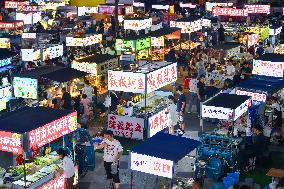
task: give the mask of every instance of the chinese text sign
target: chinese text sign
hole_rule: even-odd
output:
[[[248,91],[240,90],[236,90],[236,94],[239,95],[244,95],[252,97],[252,101],[262,102],[266,102],[266,99],[267,95],[263,93],[252,92]]]
[[[117,136],[134,139],[142,140],[143,138],[144,119],[140,118],[125,116],[121,116],[110,114],[108,117],[108,130],[114,131],[113,132],[115,136]]]
[[[21,136],[21,135],[14,133],[2,131],[0,131],[0,151],[12,152],[12,153],[16,154],[20,154],[22,153]]]
[[[149,118],[149,137],[151,137],[160,131],[161,131],[166,128],[169,127],[169,113],[166,113],[166,109],[165,109],[160,112],[156,114]]]
[[[133,170],[141,172],[155,175],[168,178],[172,178],[173,174],[173,161],[163,159],[135,153],[131,152],[131,170]]]
[[[29,141],[30,147],[35,146],[40,147],[53,141],[67,134],[76,130],[77,128],[77,114],[78,113],[74,112],[70,114],[61,118],[29,132]]]
[[[275,62],[259,60],[253,60],[253,69],[252,74],[259,75],[269,76],[274,77],[283,77],[283,74],[284,62]]]

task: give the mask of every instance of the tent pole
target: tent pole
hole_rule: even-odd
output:
[[[131,189],[133,188],[133,171],[131,169]]]

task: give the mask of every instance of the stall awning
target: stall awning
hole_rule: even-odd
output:
[[[239,87],[240,88],[245,89],[249,91],[259,92],[263,92],[267,94],[267,95],[271,95],[280,90],[283,88],[284,88],[284,80],[273,77],[267,77],[263,76],[263,77],[254,78],[250,78],[242,82],[241,83]]]
[[[4,131],[9,132],[21,134],[28,132],[45,125],[59,119],[72,113],[74,111],[66,110],[61,110],[49,108],[41,107],[26,107],[19,110],[7,113],[0,117],[0,131]]]
[[[265,54],[256,59],[257,60],[267,61],[276,62],[284,62],[284,54],[268,53]]]
[[[10,50],[6,49],[0,49],[0,60],[1,60],[12,57],[12,52]]]
[[[48,73],[53,72],[60,69],[62,69],[65,67],[55,66],[57,67],[49,66],[45,66],[43,67],[38,68],[25,72],[21,72],[23,73],[13,75],[13,77],[30,78],[34,79],[38,79],[40,76]]]
[[[53,81],[60,82],[67,82],[77,78],[80,78],[85,76],[89,74],[88,73],[76,70],[77,69],[69,68],[64,68],[45,74],[41,75],[41,77],[49,79]]]
[[[82,62],[97,63],[97,64],[102,63],[109,60],[116,58],[118,58],[118,56],[106,54],[96,54],[92,55],[79,59],[76,60],[76,62]]]
[[[233,42],[230,42],[226,43],[214,46],[210,47],[213,49],[220,50],[229,50],[240,46],[240,43]]]
[[[204,118],[214,118],[222,120],[231,120],[229,119],[235,120],[237,119],[246,112],[251,104],[251,97],[244,95],[221,93],[212,98],[205,102],[202,106],[202,112],[201,116]]]
[[[160,132],[153,136],[154,137],[149,138],[141,144],[137,146],[132,149],[132,152],[149,156],[159,158],[176,162],[180,160],[187,155],[193,150],[199,146],[200,142],[192,139],[176,136]]]

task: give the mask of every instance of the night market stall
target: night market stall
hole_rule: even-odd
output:
[[[0,138],[1,136],[0,147],[1,153],[11,154],[8,159],[1,155],[1,173],[2,187],[15,188],[51,188],[51,186],[56,185],[60,188],[64,189],[64,175],[59,173],[62,166],[62,161],[60,161],[57,153],[50,143],[56,143],[60,146],[67,147],[67,143],[64,144],[62,138],[77,129],[77,113],[72,111],[64,110],[58,110],[40,107],[35,108],[24,108],[18,111],[10,112],[0,118]],[[70,147],[71,153],[72,156],[74,152],[73,148],[74,146],[73,142]],[[61,138],[61,142],[57,139]]]
[[[258,124],[264,127],[264,136],[270,137],[276,133],[279,126],[277,124],[277,120],[282,117],[282,111],[278,116],[276,109],[271,107],[271,100],[275,97],[281,100],[282,102],[283,98],[283,94],[284,82],[282,78],[269,77],[265,76],[255,76],[252,78],[250,78],[242,82],[236,89],[236,94],[241,95],[246,95],[252,97],[252,106],[249,111],[250,118],[252,125]]]
[[[200,124],[203,131],[203,119],[205,118],[216,119],[220,120],[218,124],[218,129],[209,134],[205,134],[201,135],[200,140],[202,144],[198,150],[198,153],[200,157],[199,162],[197,169],[198,175],[202,176],[204,168],[206,176],[216,179],[222,175],[228,167],[232,171],[237,170],[238,154],[238,146],[242,139],[239,137],[247,134],[251,127],[247,120],[248,117],[246,113],[251,105],[251,97],[243,95],[230,94],[224,93],[220,93],[201,104],[201,115]]]
[[[111,92],[110,97],[110,110],[111,110],[108,116],[108,129],[113,131],[114,135],[129,138],[141,140],[150,137],[169,126],[169,114],[166,113],[167,102],[166,98],[172,93],[170,92],[157,91],[161,88],[176,81],[177,79],[177,63],[159,62],[158,63],[141,65],[138,69],[126,71],[120,70],[109,70],[108,75],[108,91],[121,91],[124,93],[132,93],[137,95],[132,95],[127,99],[125,99],[120,103],[114,100],[117,98],[115,93]]]
[[[253,67],[252,74],[257,75],[268,76],[272,77],[283,78],[283,73],[284,67],[283,62],[284,64],[284,55],[282,54],[271,53],[267,53],[253,60]]]
[[[95,55],[91,55],[77,59],[76,59],[71,63],[71,67],[80,71],[86,72],[87,73],[91,75],[87,76],[86,75],[86,79],[90,81],[91,84],[97,86],[98,90],[99,88],[99,93],[103,93],[106,92],[107,88],[106,84],[107,82],[107,71],[116,69],[119,65],[119,57],[117,56],[106,54],[93,54]]]
[[[156,179],[161,180],[161,178],[166,178],[168,181],[168,185],[164,186],[166,188],[173,188],[175,180],[180,180],[178,171],[177,166],[180,160],[189,155],[191,151],[195,150],[200,144],[200,142],[192,139],[181,137],[176,136],[164,133],[158,133],[150,138],[144,141],[142,144],[138,145],[131,150],[130,157],[130,170],[140,173],[153,175]],[[186,183],[185,187],[189,187],[195,177],[194,173],[191,177],[185,177]],[[156,182],[153,187],[161,186],[159,180],[158,183]],[[139,184],[140,180],[137,180],[134,184],[135,186]],[[147,185],[150,185],[151,181],[146,179]],[[131,179],[131,186],[133,186],[133,182]],[[176,185],[180,185],[180,182],[177,182]],[[146,183],[141,183],[142,185]]]

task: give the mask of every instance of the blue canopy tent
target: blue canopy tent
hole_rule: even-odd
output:
[[[238,94],[251,96],[253,101],[256,102],[256,101],[261,102],[265,102],[267,97],[272,95],[277,92],[283,88],[284,88],[284,80],[279,78],[262,76],[260,76],[256,77],[250,78],[242,82],[237,88],[236,93]]]
[[[144,141],[143,143],[133,148],[130,155],[131,158],[130,169],[133,170],[154,175],[168,178],[172,179],[174,170],[174,163],[176,163],[187,155],[201,144],[200,142],[192,139],[181,137],[160,132]]]

